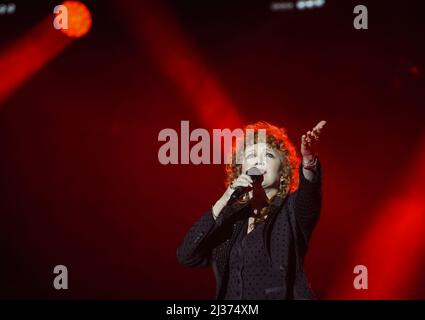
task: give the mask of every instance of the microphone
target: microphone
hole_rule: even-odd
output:
[[[261,171],[256,167],[252,167],[246,171],[246,174],[250,176],[253,182],[254,183],[258,182],[262,182],[263,178],[263,175]],[[229,201],[231,203],[240,198],[250,187],[240,187],[242,186],[235,188],[235,190],[232,194]]]

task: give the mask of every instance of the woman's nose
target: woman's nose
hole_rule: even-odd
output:
[[[264,166],[265,164],[264,157],[260,157],[256,159],[255,166]]]

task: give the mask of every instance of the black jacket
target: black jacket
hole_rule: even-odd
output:
[[[263,234],[264,245],[269,255],[269,260],[263,263],[270,263],[279,275],[278,279],[283,279],[272,288],[282,287],[286,293],[285,296],[294,299],[313,299],[314,296],[305,274],[303,266],[304,257],[307,251],[309,239],[319,217],[321,205],[321,172],[320,163],[318,165],[314,181],[310,182],[304,177],[301,165],[299,169],[300,182],[299,188],[285,198],[276,197],[272,203],[270,211],[265,223]],[[251,205],[238,203],[231,206],[226,206],[215,221],[212,215],[212,209],[208,210],[190,229],[184,238],[176,253],[178,261],[185,266],[194,267],[203,267],[212,266],[216,279],[216,299],[223,299],[224,293],[224,283],[227,279],[229,254],[236,237],[239,233],[246,217],[243,213],[245,206]],[[294,252],[292,260],[287,265],[283,261],[288,249],[275,239],[273,230],[281,227],[285,216],[289,219],[293,242],[291,246]]]

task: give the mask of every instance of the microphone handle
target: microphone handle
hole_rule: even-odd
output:
[[[233,193],[232,194],[230,198],[230,201],[233,202],[235,200],[239,199],[239,197],[243,195],[246,191],[247,188],[245,187],[237,187]]]

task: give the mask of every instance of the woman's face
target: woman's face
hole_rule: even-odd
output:
[[[264,189],[271,188],[279,188],[280,178],[281,160],[276,151],[264,143],[260,143],[249,146],[245,149],[244,160],[242,166],[242,172],[245,173],[249,169],[253,167],[257,167],[263,174],[263,179],[262,186]]]

